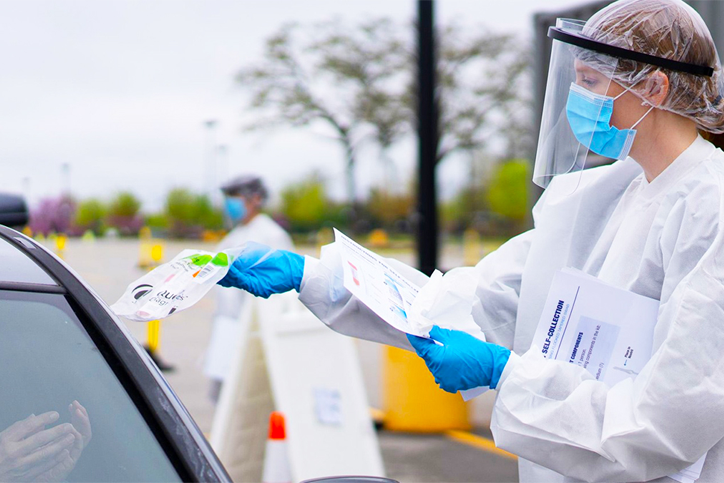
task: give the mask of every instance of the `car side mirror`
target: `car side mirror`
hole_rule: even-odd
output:
[[[332,476],[328,477],[317,478],[306,480],[300,483],[400,483],[396,480],[382,477],[368,476]]]
[[[22,196],[18,195],[0,193],[0,224],[11,227],[21,227],[27,225],[29,218],[27,206]]]

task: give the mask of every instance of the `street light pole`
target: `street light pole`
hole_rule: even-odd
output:
[[[71,196],[71,168],[70,163],[64,162],[61,166],[62,181],[61,194],[63,197],[70,198]]]
[[[224,144],[216,146],[216,154],[218,155],[218,159],[215,165],[216,166],[217,180],[217,185],[228,181],[228,173],[229,169],[228,162],[228,146]],[[211,198],[215,206],[221,206],[222,200],[221,194],[218,189],[214,189]]]
[[[418,172],[417,214],[416,218],[417,234],[418,266],[421,271],[429,275],[437,268],[438,250],[438,226],[436,180],[435,171],[437,160],[438,138],[438,110],[436,95],[436,55],[434,24],[434,0],[418,0],[418,110],[417,114],[418,126],[418,153],[419,157]]]
[[[216,153],[215,130],[218,123],[216,120],[211,119],[204,122],[204,125],[207,130],[207,143],[205,156],[207,159],[205,169],[205,183],[204,190],[210,197],[216,188],[215,184],[216,182],[215,175],[216,165],[215,167]]]

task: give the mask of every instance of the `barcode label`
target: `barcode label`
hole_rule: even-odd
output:
[[[197,283],[202,283],[206,279],[218,271],[221,267],[217,266],[212,263],[207,263],[201,270],[194,275],[194,278]]]

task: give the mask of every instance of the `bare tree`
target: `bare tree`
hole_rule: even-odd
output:
[[[461,26],[453,24],[442,29],[439,34],[438,75],[440,114],[440,140],[438,154],[438,162],[452,153],[462,151],[471,154],[494,143],[497,150],[505,158],[531,150],[529,133],[532,127],[530,121],[531,111],[529,70],[530,60],[528,52],[516,37],[479,29],[475,36],[467,35]]]
[[[236,79],[251,95],[251,107],[261,114],[250,128],[257,129],[279,125],[302,126],[321,123],[331,128],[333,138],[343,148],[349,202],[355,204],[356,198],[354,169],[360,144],[374,141],[389,164],[388,148],[416,127],[415,56],[412,31],[386,19],[377,19],[351,26],[337,19],[303,29],[294,24],[285,25],[267,41],[262,62],[241,70]],[[459,25],[451,25],[440,30],[438,60],[440,123],[439,161],[454,152],[474,153],[492,144],[510,156],[521,156],[529,153],[530,109],[528,71],[529,59],[514,37],[481,31],[470,37]]]
[[[265,128],[277,125],[305,126],[319,121],[332,129],[333,139],[339,143],[344,151],[348,198],[353,205],[356,199],[354,170],[360,143],[375,138],[375,127],[381,133],[377,137],[389,145],[403,132],[401,125],[406,121],[405,108],[401,98],[407,82],[399,79],[407,74],[405,67],[408,55],[399,39],[393,23],[387,19],[362,24],[353,29],[338,21],[332,21],[317,25],[302,34],[298,26],[291,24],[283,26],[280,31],[267,40],[263,62],[243,70],[237,76],[238,82],[252,94],[252,107],[262,112],[262,117],[250,127],[254,129]]]

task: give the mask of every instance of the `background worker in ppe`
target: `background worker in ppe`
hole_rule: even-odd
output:
[[[224,195],[224,210],[228,221],[233,228],[219,243],[217,251],[241,245],[253,240],[275,249],[292,250],[293,244],[289,234],[267,215],[261,212],[268,198],[268,191],[261,179],[253,175],[245,175],[234,178],[220,187]],[[233,358],[241,336],[247,328],[245,324],[248,318],[242,316],[245,303],[249,295],[242,291],[217,290],[217,309],[214,316],[211,335],[205,358],[204,372],[211,380],[210,397],[215,403],[218,399],[223,382],[228,375]]]
[[[724,481],[724,163],[724,153],[702,138],[697,131],[724,133],[724,108],[721,64],[709,31],[699,15],[680,0],[619,0],[584,22],[559,21],[549,32],[553,46],[533,180],[547,188],[533,210],[535,228],[514,238],[472,267],[453,269],[444,275],[449,280],[474,276],[477,281],[473,318],[487,336],[488,344],[459,331],[434,328],[429,335],[444,345],[437,345],[428,339],[408,338],[388,325],[346,291],[336,245],[325,247],[319,260],[279,251],[266,252],[256,249],[241,257],[221,284],[238,287],[263,296],[295,288],[302,302],[328,326],[344,334],[410,349],[411,342],[443,389],[453,391],[485,385],[498,389],[491,426],[496,445],[518,455],[521,482],[604,481],[675,481],[668,477],[706,456],[699,482]],[[660,301],[651,359],[639,375],[610,387],[577,365],[545,359],[530,345],[555,272],[566,267],[577,268],[605,282]],[[393,260],[397,269],[414,282],[422,285],[427,277]],[[617,159],[613,164],[584,170],[595,155]]]

